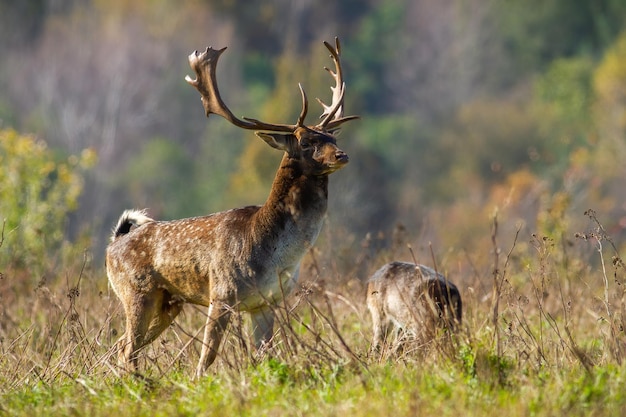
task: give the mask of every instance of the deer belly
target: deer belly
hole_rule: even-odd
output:
[[[299,274],[299,264],[292,268],[287,268],[277,272],[267,274],[258,278],[256,287],[251,285],[239,289],[239,294],[240,310],[245,311],[252,311],[263,307],[269,304],[273,304],[282,300],[292,291],[297,282]]]
[[[158,285],[168,291],[174,296],[178,297],[185,302],[199,305],[208,306],[211,304],[211,300],[210,281],[208,276],[193,276],[190,274],[171,274],[159,280]]]

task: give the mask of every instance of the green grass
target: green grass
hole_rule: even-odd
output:
[[[624,367],[607,366],[596,369],[592,375],[581,370],[555,371],[526,376],[522,370],[516,369],[505,385],[495,383],[496,379],[471,377],[451,363],[421,365],[415,362],[402,364],[388,363],[365,368],[348,365],[315,371],[295,370],[276,360],[268,360],[235,376],[214,374],[195,382],[182,374],[172,373],[149,385],[132,377],[99,379],[86,377],[49,384],[38,383],[2,394],[2,414],[21,416],[44,415],[66,416],[85,415],[94,417],[120,414],[141,416],[228,415],[257,416],[261,415],[364,416],[391,415],[395,416],[428,415],[450,416],[465,415],[549,416],[554,415],[586,416],[591,415],[622,415],[626,409],[626,395],[623,390],[626,375]]]

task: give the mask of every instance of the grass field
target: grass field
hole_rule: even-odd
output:
[[[436,415],[443,416],[597,416],[626,415],[626,382],[624,322],[624,268],[615,243],[591,213],[589,231],[559,241],[500,226],[496,219],[472,250],[439,253],[431,248],[416,248],[416,252],[449,276],[459,287],[465,300],[463,328],[455,336],[442,331],[427,347],[408,344],[397,353],[370,354],[371,323],[365,304],[364,279],[386,261],[407,257],[406,245],[391,251],[365,253],[364,244],[354,244],[355,250],[336,249],[333,239],[324,236],[303,262],[302,287],[275,309],[279,317],[274,344],[262,353],[251,348],[247,315],[233,320],[218,358],[204,378],[193,380],[205,311],[189,304],[170,329],[141,353],[141,376],[122,373],[111,347],[124,327],[119,301],[108,286],[102,265],[95,265],[89,253],[64,255],[50,261],[49,273],[36,280],[24,270],[0,270],[0,415],[15,416],[175,416],[179,415],[394,416]]]

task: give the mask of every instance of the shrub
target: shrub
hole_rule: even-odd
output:
[[[0,264],[2,268],[27,269],[33,273],[42,273],[45,269],[45,260],[48,255],[56,253],[60,248],[65,238],[65,229],[68,219],[68,214],[77,208],[78,198],[82,190],[83,182],[82,173],[95,163],[95,155],[93,151],[85,149],[80,156],[69,156],[66,161],[60,163],[44,141],[29,135],[22,135],[11,129],[0,130],[0,207],[1,237]]]

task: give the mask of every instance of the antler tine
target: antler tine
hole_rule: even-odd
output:
[[[342,105],[342,93],[343,75],[339,57],[340,51],[340,44],[338,38],[335,38],[335,49],[328,42],[324,41],[324,44],[329,51],[335,64],[335,72],[327,67],[324,67],[335,81],[335,86],[330,87],[333,94],[331,104],[327,105],[318,98],[316,99],[322,106],[324,111],[320,117],[322,120],[319,125],[321,127],[325,127],[330,120],[339,112],[339,118],[342,114],[342,110],[340,108]]]
[[[236,118],[221,98],[217,84],[216,73],[217,63],[220,56],[226,49],[226,47],[216,50],[211,47],[207,47],[205,51],[201,53],[195,51],[188,57],[190,66],[196,73],[196,79],[186,76],[186,81],[200,92],[202,101],[207,118],[212,113],[219,115],[238,127],[251,130],[259,130],[279,132],[293,132],[299,125],[273,124],[267,123],[254,119],[246,118],[242,119]]]
[[[343,80],[343,73],[340,60],[341,46],[338,38],[336,36],[335,41],[335,48],[325,41],[324,44],[329,51],[335,64],[335,71],[325,67],[335,81],[335,86],[330,87],[333,94],[330,106],[325,104],[318,98],[317,100],[322,106],[324,110],[320,117],[322,120],[317,126],[317,128],[333,130],[337,128],[340,124],[359,117],[357,116],[343,117],[343,105],[345,90],[345,83]]]
[[[304,126],[304,121],[306,117],[308,110],[308,102],[306,94],[304,90],[304,89],[300,83],[298,83],[302,98],[302,110],[299,116],[297,121],[296,126],[300,127]]]

